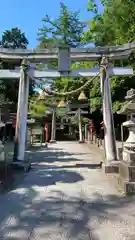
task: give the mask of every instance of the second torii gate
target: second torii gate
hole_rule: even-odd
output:
[[[17,119],[16,127],[15,144],[15,160],[19,163],[17,164],[24,162],[25,145],[26,133],[27,111],[28,105],[29,83],[30,78],[49,78],[53,79],[64,76],[69,77],[92,77],[97,76],[100,71],[102,95],[103,93],[103,113],[105,129],[105,136],[106,156],[108,163],[117,159],[116,151],[115,136],[113,122],[111,95],[109,76],[120,76],[133,75],[133,69],[129,67],[121,68],[114,68],[105,61],[106,60],[111,61],[109,60],[122,59],[128,57],[131,52],[135,47],[135,44],[128,44],[122,46],[101,48],[81,49],[69,49],[68,47],[52,50],[44,50],[36,51],[22,50],[0,49],[0,58],[4,61],[18,61],[22,60],[21,68],[19,72],[19,70],[0,70],[0,78],[2,79],[6,78],[13,79],[20,79],[19,86],[18,102]],[[49,69],[43,71],[39,71],[35,70],[29,68],[29,62],[41,62],[51,59],[58,59],[58,71]],[[101,67],[97,68],[87,69],[78,69],[70,70],[70,60],[82,61],[93,60],[97,60],[102,58]]]

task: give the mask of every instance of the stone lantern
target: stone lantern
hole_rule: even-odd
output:
[[[127,162],[134,162],[135,164],[135,91],[134,89],[130,89],[132,90],[127,91],[127,97],[126,95],[125,99],[130,100],[121,110],[120,113],[126,115],[127,115],[127,121],[123,123],[123,126],[128,128],[129,132],[129,135],[127,139],[124,143],[123,150],[123,160]]]
[[[127,121],[123,123],[123,126],[128,128],[129,132],[129,135],[126,141],[124,142],[123,147],[123,151],[122,153],[123,157],[123,161],[120,161],[119,167],[120,177],[120,181],[123,185],[124,187],[124,191],[127,193],[135,192],[135,89],[130,89],[127,93],[127,94],[125,98],[126,99],[130,101],[121,109],[119,113],[125,115],[127,115]]]

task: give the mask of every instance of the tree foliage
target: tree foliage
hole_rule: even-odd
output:
[[[30,116],[34,118],[39,117],[44,117],[45,115],[45,113],[47,109],[47,107],[46,107],[44,102],[43,101],[39,101],[39,95],[35,93],[32,97],[29,98],[29,114],[32,115]]]
[[[93,12],[93,18],[89,22],[89,27],[88,31],[84,33],[83,41],[86,43],[91,42],[97,46],[114,45],[123,44],[129,42],[133,42],[135,37],[134,36],[135,24],[134,26],[135,12],[135,1],[131,0],[110,0],[100,1],[100,5],[94,0],[89,0],[88,5],[88,11]],[[117,112],[123,103],[125,95],[127,90],[131,88],[135,88],[135,77],[126,77],[113,77],[111,80],[111,84],[112,96],[114,112]],[[92,98],[91,103],[94,111],[101,108],[101,103],[100,86],[96,81],[92,88],[91,93]],[[134,67],[135,58],[133,54],[128,61],[124,62],[120,61],[116,63],[119,66],[129,65]],[[103,10],[101,14],[99,7],[102,3]]]
[[[0,42],[0,47],[4,48],[17,49],[26,49],[28,44],[28,41],[25,35],[20,29],[16,27],[17,28],[13,28],[10,30],[5,30],[2,35]],[[3,94],[4,92],[4,98],[7,99],[12,102],[17,103],[19,81],[15,79],[5,79],[3,80],[5,81],[1,80],[1,84],[3,85],[4,89]],[[1,68],[8,69],[14,69],[16,66],[17,65],[13,62],[3,62]],[[30,85],[30,89],[29,91],[31,96],[33,93],[33,83],[31,80]]]
[[[115,44],[113,45],[121,44],[134,41],[134,32],[135,28],[134,23],[135,11],[134,13],[135,6],[135,2],[132,0],[110,0],[100,1],[104,8],[103,9],[103,13],[99,14],[99,10],[95,0],[89,0],[88,7],[88,11],[92,12],[95,16],[89,21],[89,25],[90,25],[89,29],[85,34],[85,40],[93,42],[98,46],[108,45]]]
[[[60,3],[60,13],[58,17],[59,18],[53,19],[47,15],[42,19],[43,25],[43,27],[39,29],[38,38],[40,41],[40,48],[44,47],[45,48],[62,46],[69,45],[67,46],[74,47],[81,46],[82,44],[81,40],[83,32],[85,25],[80,21],[79,12],[80,11],[69,11],[68,7],[63,3]]]
[[[79,47],[83,45],[82,38],[84,31],[85,24],[80,20],[79,11],[70,11],[66,5],[62,3],[60,5],[60,13],[57,19],[52,20],[52,18],[47,15],[46,16],[42,21],[43,23],[43,27],[39,30],[38,34],[39,44],[38,48],[50,48],[68,45],[68,46],[73,47]],[[64,91],[70,91],[79,87],[87,80],[85,79],[73,79],[65,77],[64,77],[56,79],[50,86],[51,88],[57,91],[63,92]],[[71,68],[77,68],[82,66],[86,67],[87,64],[81,63],[74,63]],[[52,66],[57,68],[57,63],[53,61],[50,61],[52,62],[48,64],[48,68],[51,68]],[[64,100],[76,99],[79,96],[75,95]],[[45,82],[46,84],[46,79]]]
[[[0,43],[0,47],[7,48],[16,49],[20,48],[21,49],[26,49],[29,42],[28,41],[25,35],[25,33],[22,33],[20,29],[16,27],[17,28],[12,28],[11,30],[7,30],[3,32],[2,37]]]

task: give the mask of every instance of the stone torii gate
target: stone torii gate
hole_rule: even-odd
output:
[[[0,78],[3,79],[7,78],[12,79],[20,79],[19,86],[18,102],[17,119],[16,125],[15,144],[15,159],[18,164],[23,164],[24,160],[25,146],[26,132],[27,112],[28,104],[29,82],[30,78],[49,78],[53,79],[64,76],[69,77],[92,77],[97,76],[100,71],[101,87],[103,99],[103,113],[105,129],[105,137],[106,157],[108,162],[111,162],[117,159],[115,140],[115,135],[114,130],[112,109],[111,96],[110,84],[109,80],[109,76],[118,76],[133,75],[133,69],[129,67],[121,68],[117,67],[113,67],[109,62],[115,61],[115,59],[119,59],[127,58],[135,48],[135,43],[131,44],[127,44],[120,46],[90,48],[88,49],[84,48],[80,49],[79,48],[73,49],[68,47],[50,50],[47,49],[43,50],[25,50],[17,49],[19,50],[6,49],[0,48],[0,58],[2,62],[14,61],[15,62],[21,62],[21,66],[20,70],[7,70],[9,69],[0,70]],[[71,70],[70,65],[70,61],[83,61],[100,60],[102,59],[100,67],[89,69],[75,69]],[[46,62],[54,59],[58,59],[58,70],[49,69],[42,71],[33,70],[28,63],[35,63]]]

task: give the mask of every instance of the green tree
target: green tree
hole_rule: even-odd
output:
[[[28,41],[25,35],[25,33],[22,33],[20,29],[16,27],[17,28],[12,28],[11,30],[7,30],[3,32],[2,37],[0,43],[0,47],[15,49],[19,48],[24,49],[26,49],[28,45],[29,42]]]
[[[13,28],[10,30],[5,30],[2,35],[0,43],[0,47],[14,49],[26,49],[28,45],[28,41],[25,35],[20,29],[16,27],[17,28]],[[1,79],[1,81],[4,86],[4,94],[6,99],[10,99],[8,100],[16,103],[18,98],[18,91],[19,81],[15,79],[9,80],[10,79],[5,79],[3,82]],[[3,60],[1,68],[8,69],[13,69],[16,67],[16,63],[12,62],[4,62]],[[30,89],[29,91],[31,96],[33,94],[34,84],[32,80],[30,83]]]
[[[93,18],[89,22],[89,27],[88,31],[84,33],[84,37],[83,39],[84,43],[91,42],[98,46],[113,45],[122,44],[134,41],[134,35],[135,27],[134,23],[135,15],[135,1],[131,0],[103,0],[99,2],[103,5],[103,11],[104,12],[100,13],[99,5],[97,5],[95,0],[89,0],[88,5],[88,11],[93,12]],[[126,92],[130,87],[135,88],[135,76],[131,77],[113,77],[111,80],[111,85],[113,105],[114,111],[117,112],[123,103]],[[100,88],[100,84],[95,81],[91,90],[91,104],[94,111],[101,109],[101,101]],[[121,66],[126,64],[134,67],[135,58],[134,53],[128,61],[122,63],[121,61],[117,62],[118,65]]]
[[[33,93],[33,96],[29,98],[29,114],[32,115],[30,116],[35,118],[39,117],[43,117],[45,116],[45,112],[47,109],[46,105],[45,107],[45,103],[44,101],[40,101],[39,98],[39,94],[35,93],[34,95]]]
[[[39,29],[38,38],[40,42],[40,47],[48,48],[51,47],[56,47],[64,45],[67,45],[73,47],[81,46],[82,44],[81,40],[85,25],[81,21],[80,22],[79,11],[69,11],[68,7],[63,3],[60,3],[60,13],[58,18],[54,20],[52,20],[47,14],[46,17],[42,19],[43,25],[43,27]]]
[[[46,16],[42,21],[43,21],[43,26],[40,30],[39,28],[38,37],[39,42],[40,40],[39,48],[50,48],[68,45],[68,46],[73,47],[79,47],[83,45],[82,41],[82,38],[84,31],[85,24],[80,20],[79,11],[70,11],[66,5],[62,3],[60,3],[60,13],[57,19],[52,20],[52,18],[47,15]],[[58,78],[49,86],[53,89],[57,91],[70,91],[81,86],[81,85],[87,79],[81,79],[81,81],[78,79],[71,79],[63,77],[64,78]],[[52,67],[52,66],[57,68],[57,64],[56,61],[50,61],[52,62],[48,64],[48,67]],[[78,97],[76,96],[72,96],[67,99],[69,99],[73,98],[74,99]],[[74,65],[71,66],[76,68],[81,66],[76,66],[76,64],[73,64]]]
[[[88,41],[94,42],[96,45],[100,46],[114,44],[122,44],[126,42],[130,42],[134,41],[134,33],[133,35],[135,28],[134,23],[135,11],[134,13],[135,6],[135,2],[132,0],[110,0],[100,1],[103,6],[103,13],[99,13],[98,5],[97,5],[95,0],[89,0],[88,7],[88,11],[93,12],[94,16],[89,22],[90,27],[88,31],[85,34],[85,40]]]

